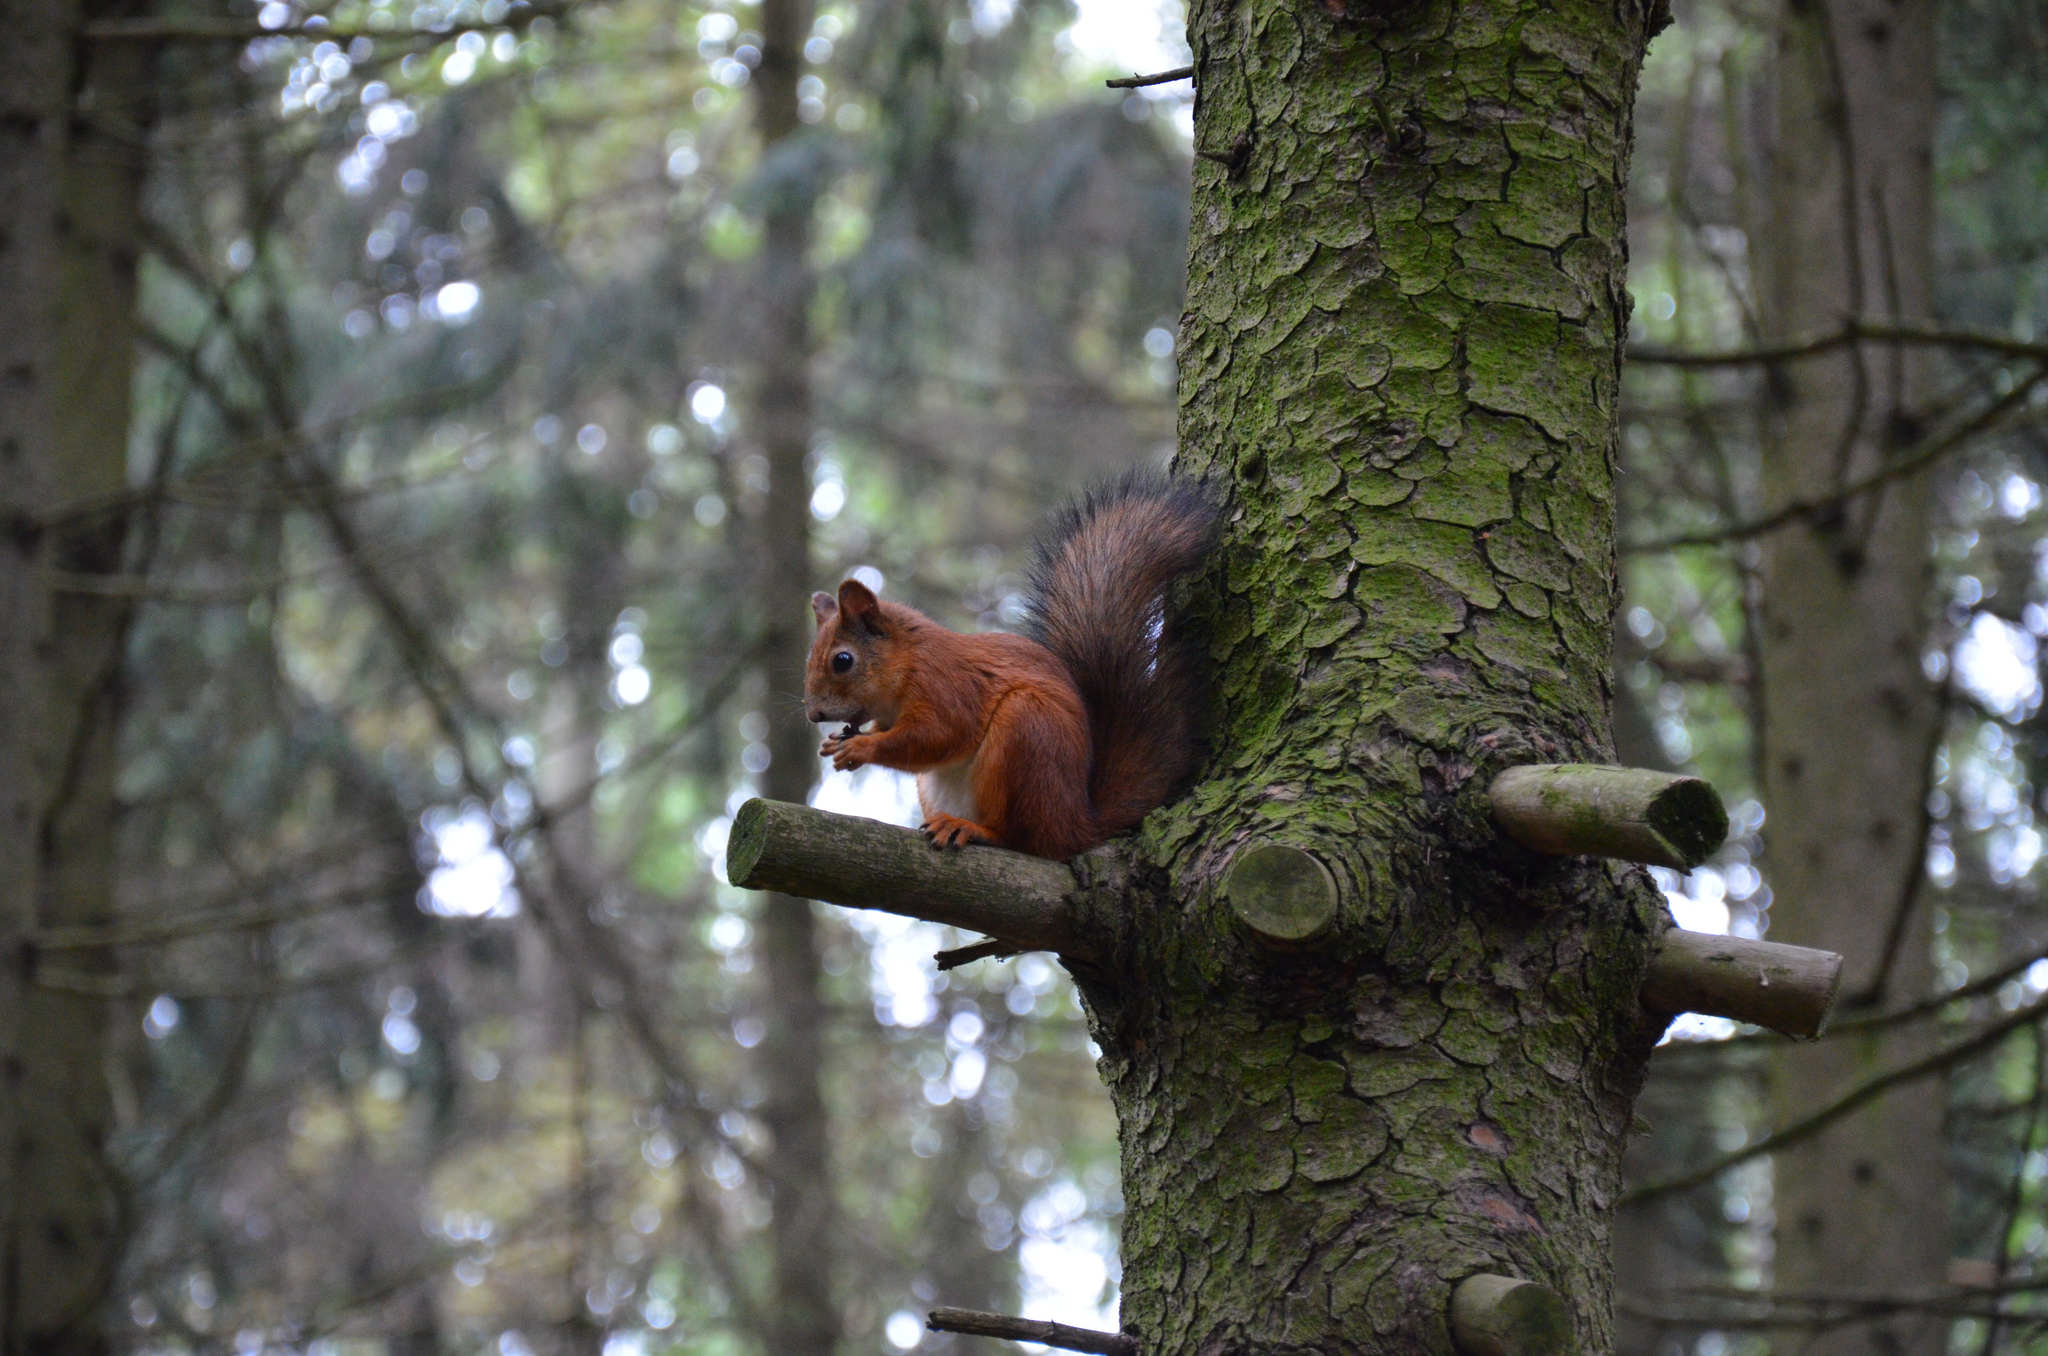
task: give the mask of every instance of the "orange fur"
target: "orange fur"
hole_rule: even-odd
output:
[[[812,595],[818,627],[805,672],[806,714],[815,722],[875,723],[871,733],[846,731],[826,737],[820,752],[843,770],[874,763],[916,773],[925,833],[936,848],[987,842],[1063,860],[1127,828],[1167,798],[1193,768],[1196,688],[1161,611],[1165,586],[1200,560],[1212,535],[1212,515],[1190,492],[1132,479],[1081,502],[1041,545],[1032,607],[1039,639],[1002,633],[962,635],[849,579],[833,595]]]

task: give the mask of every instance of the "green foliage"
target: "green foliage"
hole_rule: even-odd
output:
[[[1122,103],[1054,43],[1071,11],[1033,3],[973,24],[921,6],[823,6],[804,45],[803,137],[764,158],[752,120],[757,11],[643,3],[547,10],[495,1],[432,12],[343,3],[318,31],[165,53],[135,438],[148,586],[131,634],[122,859],[130,904],[182,939],[122,956],[133,993],[120,1164],[136,1183],[138,1234],[109,1306],[125,1346],[194,1350],[241,1333],[447,1350],[590,1350],[608,1332],[655,1351],[760,1352],[775,1295],[760,1225],[790,1191],[836,1192],[846,1226],[832,1247],[850,1344],[873,1350],[891,1313],[929,1300],[1014,1308],[1024,1239],[1099,1258],[1117,1207],[1114,1142],[1070,988],[1042,957],[934,977],[920,959],[952,938],[822,918],[834,1177],[799,1185],[763,1181],[762,1018],[776,1003],[753,959],[754,902],[717,878],[726,807],[748,793],[775,725],[798,721],[795,654],[755,668],[761,618],[804,600],[761,596],[752,534],[764,487],[756,407],[765,216],[789,201],[814,203],[813,480],[818,582],[870,563],[901,593],[960,621],[1013,625],[1023,536],[1051,500],[1170,437],[1170,372],[1151,340],[1178,313],[1187,151],[1167,124],[1174,101]]]

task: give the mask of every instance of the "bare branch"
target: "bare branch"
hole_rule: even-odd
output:
[[[1633,1207],[1711,1181],[1729,1168],[1804,1140],[1894,1088],[1935,1075],[1966,1059],[1992,1048],[2007,1036],[2048,1016],[2048,997],[2024,1007],[1966,1037],[1922,1057],[1879,1074],[1859,1084],[1807,1116],[1740,1149],[1722,1155],[1693,1170],[1634,1189],[1624,1194],[1621,1204]]]
[[[1851,317],[1838,328],[1824,333],[1741,349],[1690,351],[1651,345],[1630,346],[1626,357],[1631,362],[1685,368],[1762,365],[1815,355],[1863,341],[1964,350],[2048,362],[2048,343],[2032,342],[1997,333],[1947,328],[1925,323],[1871,321]]]
[[[430,28],[368,25],[337,25],[316,14],[296,23],[269,28],[255,19],[143,16],[102,19],[86,24],[83,36],[92,42],[216,42],[245,43],[267,38],[304,38],[347,43],[359,37],[377,41],[448,41],[468,31],[521,30],[538,19],[559,17],[571,11],[573,4],[519,5],[496,22],[451,23]]]
[[[852,907],[876,909],[978,931],[1019,949],[1052,951],[1086,957],[1068,898],[1078,888],[1074,871],[1064,864],[996,848],[934,849],[914,830],[757,797],[740,808],[728,839],[727,866],[730,881],[741,888],[768,890]]]
[[[302,587],[316,587],[354,568],[349,560],[336,558],[299,569],[274,571],[247,579],[214,585],[153,580],[145,574],[95,574],[51,568],[43,572],[54,593],[146,599],[159,604],[202,607],[247,605],[254,598]],[[377,554],[386,561],[415,560],[449,548],[445,537],[380,543]]]
[[[2034,1055],[2029,1111],[2015,1147],[2016,1152],[2002,1193],[1991,1282],[1994,1287],[2004,1285],[2011,1277],[2014,1239],[2028,1193],[2027,1162],[2048,1121],[2048,1041],[2038,1027],[2033,1031]],[[1992,1356],[1998,1351],[2002,1314],[1989,1320],[1980,1345],[1981,1356]]]
[[[281,975],[273,979],[246,983],[189,983],[157,975],[125,976],[66,968],[38,967],[31,981],[41,988],[112,1001],[132,1000],[165,995],[180,1000],[213,999],[246,1001],[278,998],[313,989],[351,984],[393,969],[404,957],[396,952],[373,961],[305,975]]]
[[[294,898],[273,904],[242,904],[159,915],[115,918],[104,923],[43,929],[31,936],[32,945],[43,952],[161,944],[232,931],[258,929],[297,922],[336,910],[389,901],[398,892],[411,893],[421,883],[418,872],[397,872],[331,894]]]
[[[1113,78],[1104,81],[1108,88],[1134,88],[1169,83],[1194,77],[1194,68],[1190,65],[1148,75],[1133,75],[1129,77]]]
[[[935,968],[940,972],[948,971],[982,959],[1001,959],[1019,955],[1018,949],[1007,943],[991,939],[986,939],[980,942],[961,947],[938,951],[934,955]]]
[[[1642,1299],[1620,1299],[1616,1310],[1647,1319],[1690,1326],[1749,1329],[1797,1327],[1817,1332],[1877,1320],[1906,1312],[1936,1313],[1951,1316],[2013,1321],[2038,1319],[2034,1314],[2016,1315],[1999,1303],[2005,1296],[2037,1294],[2048,1285],[2039,1275],[2025,1275],[1990,1284],[1955,1284],[1923,1290],[1885,1293],[1761,1291],[1726,1285],[1689,1286]]]
[[[1072,1351],[1095,1353],[1099,1356],[1136,1356],[1139,1349],[1135,1340],[1127,1335],[1080,1328],[1056,1322],[1027,1319],[973,1310],[941,1307],[929,1311],[927,1325],[929,1330],[999,1338],[1019,1342],[1033,1342]]]
[[[1935,825],[1933,806],[1937,772],[1937,756],[1948,736],[1947,714],[1953,705],[1955,678],[1952,669],[1943,682],[1938,698],[1943,717],[1930,723],[1919,762],[1921,791],[1915,802],[1918,812],[1914,835],[1918,848],[1908,859],[1904,880],[1900,883],[1875,973],[1860,991],[1851,995],[1850,1008],[1878,1007],[1884,1000],[1906,936],[1908,925],[1915,913],[1926,881],[1928,857]]]
[[[1795,500],[1760,516],[1714,529],[1619,544],[1622,554],[1653,553],[1691,546],[1722,545],[1752,539],[1804,518],[1836,509],[1846,502],[1916,473],[1958,449],[2025,404],[2048,374],[2048,366],[2040,366],[2016,383],[2014,388],[1948,433],[1929,439],[1918,447],[1826,495]]]

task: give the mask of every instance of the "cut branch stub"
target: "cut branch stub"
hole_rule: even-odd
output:
[[[1727,814],[1712,786],[1700,779],[1647,770],[1583,764],[1517,766],[1500,774],[1489,787],[1493,817],[1507,834],[1528,848],[1552,855],[1589,854],[1688,870],[1702,863],[1725,839],[1728,828]]]
[[[1453,1339],[1459,1350],[1469,1356],[1563,1356],[1574,1349],[1570,1312],[1561,1297],[1549,1288],[1533,1282],[1491,1274],[1477,1274],[1459,1283],[1452,1293],[1449,1316]]]
[[[726,846],[728,879],[742,888],[774,891],[851,907],[875,909],[979,931],[1020,950],[1049,950],[1084,959],[1067,896],[1077,887],[1074,872],[1065,864],[987,846],[935,850],[914,830],[777,801],[754,799],[740,807]]]
[[[1338,897],[1336,881],[1326,866],[1313,854],[1294,847],[1268,843],[1254,845],[1234,853],[1221,880],[1222,893],[1233,913],[1261,943],[1289,947],[1310,941],[1325,931],[1336,918]]]
[[[1815,949],[1673,928],[1664,933],[1641,990],[1641,1000],[1652,1010],[1671,1013],[1698,1012],[1756,1024],[1792,1037],[1814,1037],[1823,1030],[1839,989],[1843,960],[1839,954]]]

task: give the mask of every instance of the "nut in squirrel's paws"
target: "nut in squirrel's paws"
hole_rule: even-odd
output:
[[[933,849],[956,849],[972,843],[994,844],[997,840],[987,830],[969,820],[946,814],[935,814],[927,817],[920,828]]]
[[[835,769],[849,770],[867,765],[868,759],[851,749],[852,742],[868,731],[852,723],[848,723],[839,731],[826,737],[819,747],[819,756],[830,759]]]
[[[851,770],[867,765],[869,759],[855,748],[855,742],[861,737],[862,731],[854,724],[848,723],[839,731],[825,738],[818,750],[820,756],[830,759],[834,768],[840,770]]]
[[[836,736],[827,740],[820,748],[820,754],[830,759],[834,768],[843,771],[856,769],[868,765],[869,759],[858,747],[855,740],[843,739]]]

